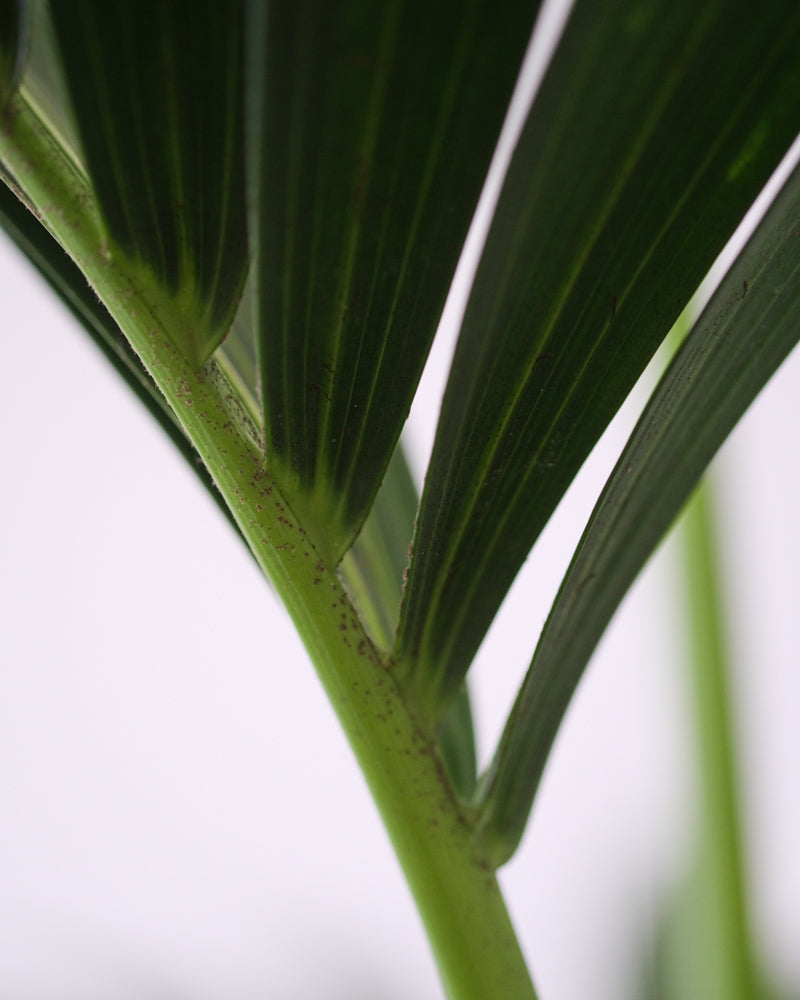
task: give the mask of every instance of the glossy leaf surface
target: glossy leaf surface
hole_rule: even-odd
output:
[[[267,454],[310,520],[323,525],[331,540],[332,558],[337,561],[353,540],[376,493],[406,417],[443,305],[504,117],[538,3],[522,2],[392,0],[377,4],[363,0],[305,0],[292,4],[252,5],[252,69],[256,98],[249,109],[254,253]]]
[[[513,853],[525,824],[552,742],[570,699],[594,649],[626,591],[685,502],[718,447],[800,338],[800,168],[795,172],[681,346],[642,415],[594,511],[549,616],[495,760],[484,813],[485,835],[499,864]]]
[[[421,510],[396,652],[405,681],[435,717],[457,689],[507,589],[569,483],[800,128],[800,8],[794,3],[767,3],[756,10],[744,3],[650,2],[579,0],[540,90],[511,163],[470,298],[446,394]]]

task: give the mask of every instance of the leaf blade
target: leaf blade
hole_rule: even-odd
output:
[[[0,112],[4,108],[7,102],[16,90],[19,80],[24,48],[23,12],[19,0],[0,0]]]
[[[725,3],[705,4],[701,16],[689,2],[635,5],[622,0],[601,6],[587,1],[576,6],[529,116],[510,166],[469,301],[446,393],[422,504],[396,653],[405,684],[435,718],[460,684],[494,614],[530,548],[580,466],[800,127],[799,80],[792,49],[800,40],[800,17],[792,4],[772,4],[763,20]],[[644,9],[650,19],[638,24],[634,15]]]
[[[742,414],[800,338],[800,167],[796,169],[680,348],[649,401],[596,506],[546,622],[532,662],[498,748],[486,792],[482,825],[498,865],[512,855],[523,830],[546,759],[567,705],[597,642],[631,583],[690,494],[711,458]]]
[[[334,562],[347,549],[369,508],[405,420],[486,172],[538,2],[491,4],[478,0],[430,5],[418,0],[375,5],[358,0],[324,4],[309,0],[260,13],[267,62],[254,68],[258,100],[249,115],[254,124],[251,179],[266,438],[268,457],[333,538]]]
[[[183,322],[172,324],[174,341],[187,357],[202,365],[225,336],[236,310],[247,270],[242,120],[242,15],[240,3],[145,0],[136,4],[108,4],[98,0],[81,0],[70,5],[54,4],[51,11],[89,174],[103,215],[112,252],[136,262],[161,287]]]

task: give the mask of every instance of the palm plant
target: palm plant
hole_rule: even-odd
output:
[[[3,226],[57,291],[205,482],[285,604],[333,705],[371,789],[426,926],[447,995],[458,1000],[536,995],[494,876],[520,843],[549,753],[573,692],[615,608],[692,491],[720,444],[798,339],[800,172],[793,171],[675,353],[599,499],[553,605],[490,766],[478,775],[466,674],[516,573],[582,464],[800,131],[800,8],[773,0],[758,9],[732,2],[576,0],[536,90],[502,179],[463,318],[421,499],[398,443],[482,190],[539,4],[304,1],[289,6],[256,2],[0,3],[0,214]],[[745,961],[736,977],[742,997],[758,995],[758,976]]]

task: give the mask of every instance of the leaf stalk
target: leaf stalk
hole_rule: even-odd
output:
[[[446,776],[432,735],[422,731],[381,655],[376,651],[333,567],[319,554],[325,550],[302,524],[265,461],[259,429],[253,425],[224,372],[213,358],[198,370],[177,350],[171,325],[183,322],[150,276],[104,249],[93,220],[91,197],[86,184],[20,94],[8,110],[0,136],[0,160],[55,238],[66,248],[132,344],[201,455],[259,563],[287,607],[343,727],[376,802],[424,922],[449,1000],[535,1000],[536,995],[494,873],[478,849],[465,813]]]

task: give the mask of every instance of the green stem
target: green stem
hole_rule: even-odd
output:
[[[535,993],[493,871],[476,848],[473,832],[446,778],[431,736],[420,730],[383,659],[374,648],[331,565],[320,555],[326,548],[303,528],[276,480],[265,467],[259,434],[214,359],[198,372],[174,346],[168,331],[184,321],[147,275],[104,250],[85,180],[64,158],[63,153],[21,96],[8,107],[0,136],[0,158],[48,228],[67,249],[133,345],[204,460],[262,568],[285,603],[340,720],[372,792],[423,919],[448,996],[454,1000],[535,1000]]]
[[[684,523],[685,554],[688,568],[687,609],[692,640],[694,686],[699,750],[700,790],[702,798],[703,881],[706,886],[707,923],[718,980],[713,994],[731,1000],[755,1000],[760,996],[757,971],[749,929],[744,855],[741,834],[741,811],[738,798],[730,676],[714,529],[712,492],[708,480],[699,487],[687,511]]]

